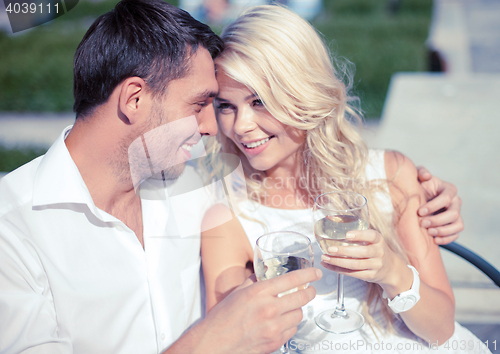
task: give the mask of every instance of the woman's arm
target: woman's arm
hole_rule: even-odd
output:
[[[418,173],[411,160],[396,152],[385,152],[386,171],[388,180],[394,179],[390,187],[390,194],[397,211],[401,214],[397,227],[397,231],[410,262],[419,271],[420,283],[420,300],[411,310],[401,313],[402,318],[410,329],[419,336],[427,340],[442,343],[452,335],[454,330],[454,296],[440,254],[439,247],[425,229],[420,226],[417,214],[419,207],[424,204],[426,200],[423,190],[418,181]],[[395,277],[386,284],[382,285],[391,299],[403,291],[409,290],[413,277],[409,268],[403,267],[404,272],[394,273]]]
[[[300,269],[269,280],[257,282],[249,276],[250,272],[246,267],[247,263],[253,259],[253,250],[241,225],[232,212],[225,205],[214,205],[205,215],[202,224],[202,261],[205,278],[207,301],[207,316],[199,323],[176,342],[166,353],[206,353],[208,348],[210,353],[268,353],[276,350],[292,337],[303,317],[302,307],[314,298],[316,293],[314,287],[310,286],[306,288],[281,297],[278,294],[321,278],[321,271],[314,268]]]
[[[205,215],[202,224],[202,234],[201,245],[202,265],[204,274],[206,290],[206,305],[207,313],[218,303],[236,288],[244,282],[252,272],[247,266],[248,262],[253,260],[253,251],[246,235],[240,223],[232,212],[225,206],[221,204],[217,204],[210,208]]]
[[[410,262],[419,272],[420,282],[420,300],[413,308],[399,314],[413,333],[427,341],[443,344],[454,332],[454,297],[439,252],[439,247],[425,229],[420,226],[417,211],[426,200],[417,177],[417,171],[412,162],[399,153],[385,152],[385,163],[388,180],[394,181],[390,186],[391,197],[399,216],[397,231]],[[348,231],[346,237],[354,241],[364,241],[366,245],[355,247],[332,247],[328,249],[329,255],[323,255],[322,259],[330,269],[363,280],[379,284],[391,299],[412,287],[414,273],[407,266],[407,262],[390,248],[380,233],[375,230]]]

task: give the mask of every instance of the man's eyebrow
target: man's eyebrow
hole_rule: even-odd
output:
[[[208,98],[212,98],[217,96],[218,92],[209,90],[205,90],[205,91],[197,95],[193,98],[193,101],[200,101],[205,100]]]

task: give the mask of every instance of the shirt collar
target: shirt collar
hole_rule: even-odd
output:
[[[73,126],[68,126],[61,134],[42,159],[37,169],[35,178],[33,194],[33,206],[42,206],[60,204],[63,208],[65,204],[86,204],[94,214],[104,221],[110,221],[105,212],[100,212],[95,205],[84,181],[65,144],[65,139]]]

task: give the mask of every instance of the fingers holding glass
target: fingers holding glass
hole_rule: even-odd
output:
[[[313,213],[314,231],[316,239],[324,254],[328,254],[330,250],[335,252],[342,248],[347,248],[364,245],[365,241],[359,241],[347,235],[353,235],[348,231],[368,229],[369,223],[369,218],[366,198],[358,193],[341,191],[322,194],[316,197],[313,209]],[[322,329],[326,331],[339,334],[352,332],[360,328],[364,323],[364,317],[356,311],[345,309],[344,302],[343,284],[344,274],[338,273],[337,304],[335,310],[328,310],[321,313],[315,318],[316,324]]]

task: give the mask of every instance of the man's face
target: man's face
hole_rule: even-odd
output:
[[[190,150],[200,139],[202,135],[215,135],[218,131],[212,102],[218,90],[213,61],[208,51],[204,47],[200,47],[190,59],[190,67],[186,76],[180,79],[170,81],[166,94],[154,101],[148,121],[144,124],[141,135],[129,146],[129,159],[134,185],[146,178],[151,177],[158,179],[175,179],[183,172],[185,164],[191,157]]]

